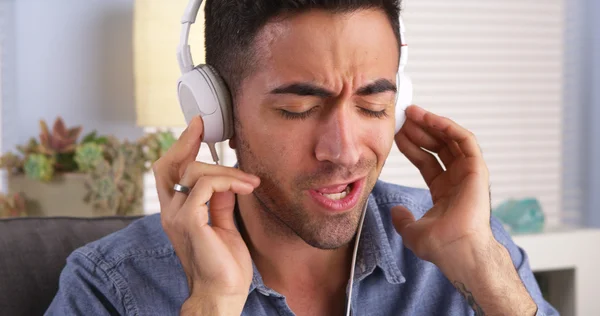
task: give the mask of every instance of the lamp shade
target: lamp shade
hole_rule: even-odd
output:
[[[180,37],[181,25],[180,21],[188,1],[184,0],[136,0],[134,8],[133,42],[135,91],[137,120],[137,125],[145,127],[184,127],[186,123],[178,102],[176,84],[180,74],[176,54]],[[204,3],[199,12],[196,22],[192,27],[189,40],[195,65],[203,63],[205,59],[204,46]]]

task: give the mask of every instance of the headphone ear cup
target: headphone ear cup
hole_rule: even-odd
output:
[[[189,124],[194,117],[199,115],[203,118],[204,128],[204,135],[203,142],[208,143],[215,143],[227,140],[233,136],[233,124],[231,95],[223,80],[218,74],[214,68],[208,65],[200,65],[180,77],[178,81],[178,99],[187,124]]]
[[[395,109],[395,134],[398,133],[405,121],[406,120],[405,113],[406,108],[412,104],[413,88],[412,81],[409,76],[403,73],[399,73],[397,77],[397,93]]]

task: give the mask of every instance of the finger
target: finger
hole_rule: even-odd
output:
[[[173,192],[172,187],[181,176],[179,170],[185,170],[185,166],[189,163],[195,160],[198,153],[203,135],[203,123],[201,117],[195,117],[177,140],[164,155],[155,162],[152,167],[156,183],[158,196],[162,208],[169,204],[173,196]]]
[[[398,205],[391,208],[391,212],[392,222],[396,230],[401,236],[404,241],[405,245],[410,249],[414,239],[415,239],[409,227],[416,222],[413,213],[405,207],[401,205]]]
[[[451,151],[447,142],[442,139],[441,135],[436,135],[435,131],[430,131],[430,129],[421,127],[413,121],[408,119],[401,129],[412,142],[418,146],[436,153],[440,158],[446,169],[451,166],[455,158]],[[457,152],[457,156],[463,154]]]
[[[209,216],[213,227],[218,227],[229,230],[237,231],[237,226],[236,228],[234,218],[235,198],[235,194],[229,191],[228,192],[216,193],[211,197],[210,201]]]
[[[473,134],[450,119],[443,117],[427,111],[417,106],[410,106],[406,112],[407,117],[413,120],[418,124],[424,126],[437,130],[450,139],[456,142],[464,155],[468,157],[479,157],[481,154],[479,147]]]
[[[464,155],[456,142],[450,139],[440,131],[426,126],[421,126],[410,119],[407,119],[407,121],[403,127],[408,126],[405,131],[409,139],[419,146],[431,151],[437,153],[446,168],[450,167],[456,158],[464,157]]]
[[[206,204],[216,193],[231,192],[235,194],[249,194],[255,189],[252,185],[233,177],[225,176],[206,176],[198,179],[189,195],[180,208],[175,202],[180,200],[173,199],[174,203],[169,209],[173,210],[176,214],[172,215],[184,219],[198,217],[200,228],[208,223],[208,215],[206,211]],[[227,198],[222,198],[215,201],[217,204],[210,204],[210,210],[214,208],[222,213],[228,212],[233,214],[233,204],[227,204],[231,201]],[[233,215],[231,215],[231,219],[229,223],[222,221],[218,223],[213,223],[213,226],[228,229],[235,229],[235,225],[233,221]],[[216,226],[216,224],[222,225],[224,226]],[[225,218],[223,214],[222,218]]]
[[[396,135],[396,143],[399,149],[407,158],[414,165],[418,168],[428,186],[430,186],[434,179],[444,171],[443,169],[435,157],[431,154],[423,150],[409,140],[405,134],[401,132]]]
[[[405,207],[401,205],[398,205],[391,208],[392,223],[393,223],[396,230],[402,238],[403,244],[409,249],[418,257],[428,261],[432,261],[431,250],[439,247],[435,239],[432,240],[429,233],[436,219],[428,216],[429,212],[428,212],[416,222],[414,215]]]
[[[444,142],[446,145],[450,154],[455,158],[453,159],[461,158],[465,157],[457,143],[453,140],[451,139],[440,131],[427,126],[426,127],[425,125],[424,130],[439,141]]]
[[[446,146],[446,143],[442,140],[435,137],[427,131],[421,126],[418,125],[413,121],[409,119],[405,123],[401,129],[412,142],[419,147],[422,147],[430,151],[437,153],[444,147]]]
[[[445,169],[447,169],[451,167],[456,157],[452,155],[448,146],[445,146],[438,152],[438,156],[444,165]]]
[[[463,158],[466,156],[465,155],[462,151],[457,142],[453,140],[447,140],[447,147],[448,147],[450,152],[455,159],[458,158]]]
[[[181,179],[178,183],[184,186],[190,187],[192,189],[201,177],[210,176],[225,176],[238,179],[251,185],[255,188],[260,184],[260,178],[256,176],[244,172],[236,168],[218,165],[213,165],[195,161],[189,164],[188,165]],[[188,195],[182,194],[176,194],[173,198],[175,204],[183,204]]]
[[[251,184],[257,187],[260,183],[260,179],[258,176],[247,173],[237,168],[211,164],[195,161],[188,164],[179,183],[183,185],[190,186],[194,184],[197,180],[199,178],[203,176],[213,176],[220,175],[233,177]]]

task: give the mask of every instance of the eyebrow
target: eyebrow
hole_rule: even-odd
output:
[[[315,85],[311,83],[301,82],[299,83],[293,83],[281,86],[274,89],[269,93],[274,94],[293,94],[301,96],[313,96],[321,98],[328,98],[333,96],[334,92]],[[380,79],[358,89],[357,94],[363,96],[381,93],[391,91],[396,93],[396,85],[387,79]]]
[[[381,93],[388,92],[390,91],[395,93],[397,90],[396,85],[387,79],[379,79],[379,80],[360,88],[357,92],[358,95],[363,96]]]
[[[309,83],[294,83],[286,85],[273,89],[270,94],[293,94],[301,96],[314,96],[322,98],[327,98],[333,96],[334,94],[333,92]]]

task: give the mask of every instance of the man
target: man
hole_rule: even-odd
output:
[[[352,315],[556,315],[556,311],[543,299],[524,254],[490,215],[488,172],[474,136],[456,123],[415,106],[407,108],[407,122],[394,137],[395,77],[399,61],[398,2],[391,0],[325,0],[237,1],[214,0],[206,2],[206,61],[217,69],[229,87],[234,101],[235,135],[229,143],[236,151],[239,167],[233,168],[194,162],[203,134],[203,121],[196,117],[174,146],[154,166],[162,214],[141,219],[124,230],[79,249],[71,255],[61,276],[59,292],[46,314],[127,315],[344,315],[346,306],[353,247],[363,209],[367,211],[361,234],[351,302]],[[391,185],[377,180],[395,140],[398,149],[420,170],[431,191]],[[172,190],[175,183],[192,188],[187,194]],[[438,153],[445,167],[422,148]]]

